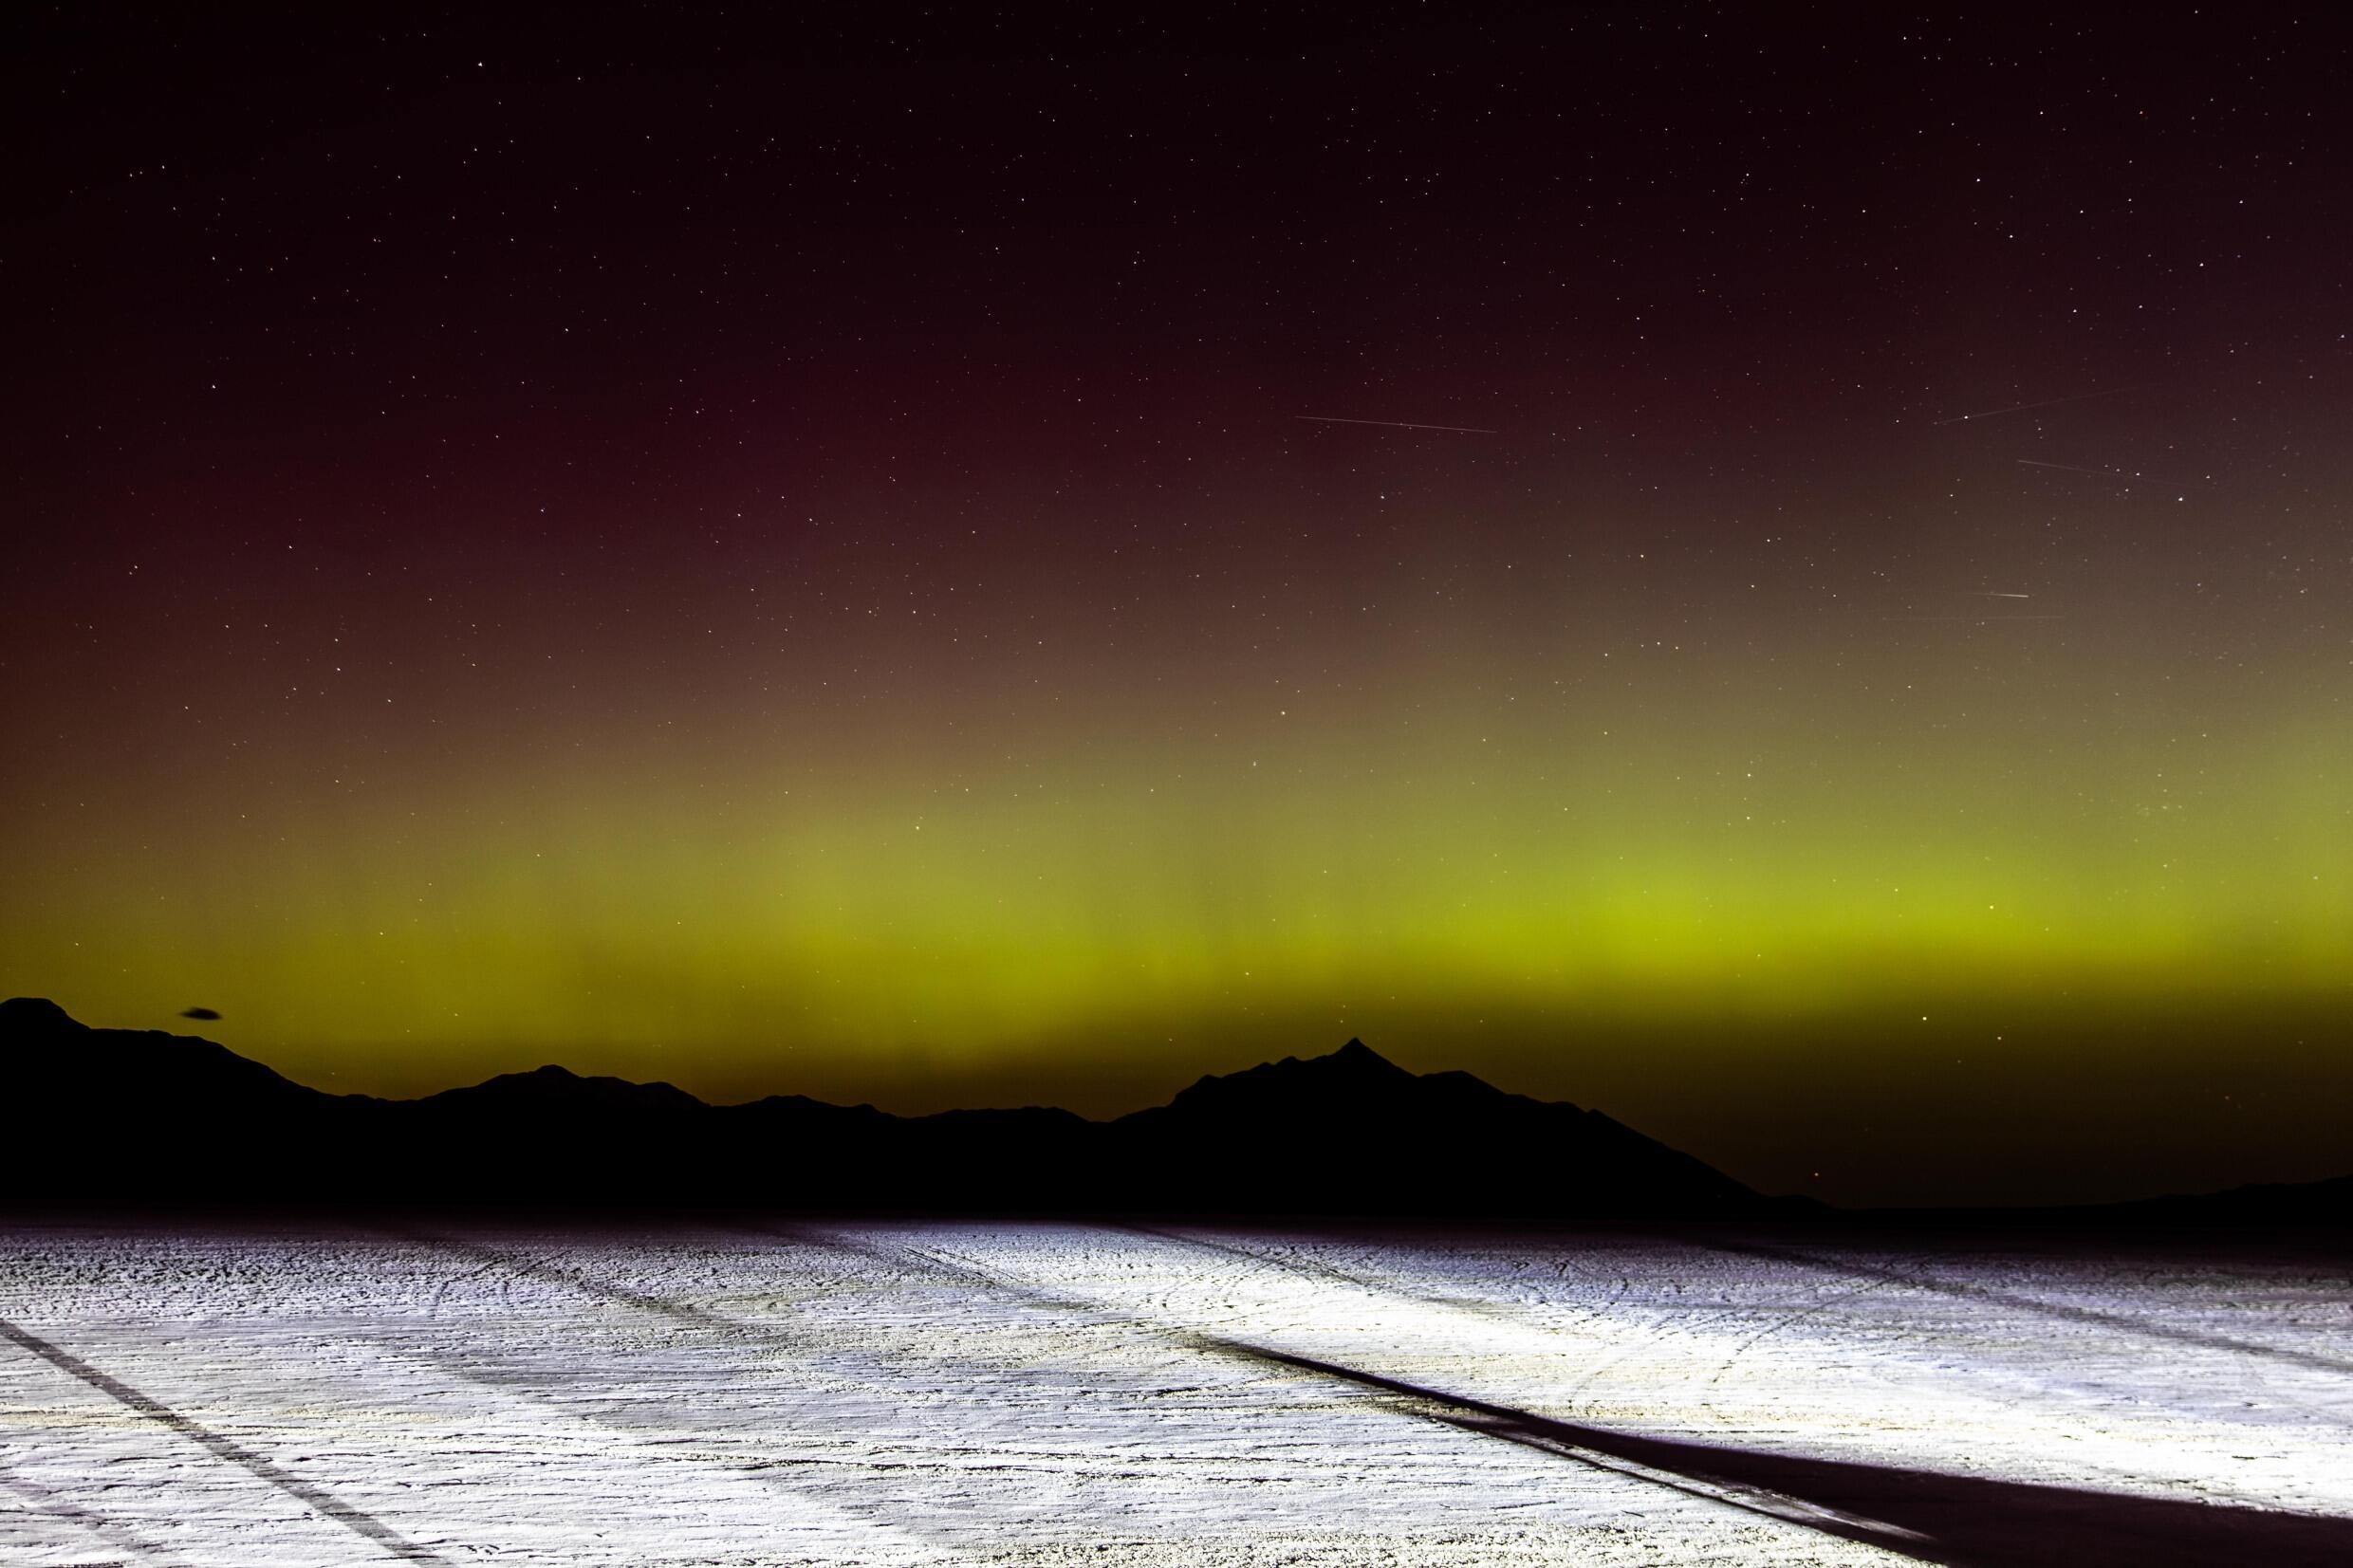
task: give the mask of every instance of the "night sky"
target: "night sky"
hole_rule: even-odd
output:
[[[2327,8],[2048,17],[1999,30],[1873,8],[1795,20],[1627,7],[1511,30],[1441,8],[1273,25],[1250,10],[1144,24],[1041,13],[683,20],[667,9],[500,20],[404,9],[372,24],[18,7],[5,25],[8,613],[0,636],[0,992],[53,996],[89,1024],[201,1030],[321,1087],[412,1094],[552,1060],[732,1098],[789,1090],[904,1109],[1042,1100],[1103,1115],[1158,1099],[1200,1073],[1363,1039],[1399,1062],[1600,1106],[1758,1185],[1852,1201],[2099,1197],[2353,1170],[2353,57]]]

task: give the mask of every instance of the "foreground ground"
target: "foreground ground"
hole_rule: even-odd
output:
[[[441,1223],[210,1228],[17,1222],[0,1230],[0,1561],[53,1565],[525,1561],[535,1564],[1360,1564],[2353,1561],[2353,1292],[2344,1253],[2318,1243],[2234,1250],[1986,1237],[1881,1242],[1806,1235],[1276,1234],[1191,1227],[782,1223],[579,1230]]]

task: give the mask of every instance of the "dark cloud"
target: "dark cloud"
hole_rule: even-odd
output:
[[[221,1014],[213,1008],[201,1006],[194,1006],[184,1010],[179,1016],[185,1019],[203,1021],[215,1021],[221,1018]]]

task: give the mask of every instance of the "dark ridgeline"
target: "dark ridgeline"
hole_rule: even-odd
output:
[[[1759,1195],[1699,1161],[1634,1132],[1599,1112],[1505,1093],[1466,1073],[1411,1074],[1354,1040],[1328,1057],[1267,1063],[1225,1077],[1205,1077],[1163,1106],[1134,1113],[1110,1125],[1132,1166],[1165,1178],[1143,1191],[1153,1207],[1240,1212],[1275,1208],[1303,1213],[1501,1214],[1550,1217],[1733,1216],[1770,1207]]]
[[[547,1066],[408,1101],[319,1093],[202,1038],[85,1027],[46,999],[0,1002],[0,1065],[12,1097],[0,1148],[0,1204],[754,1208],[811,1211],[1129,1213],[1606,1221],[1805,1219],[1829,1212],[1809,1199],[1767,1197],[1596,1111],[1505,1093],[1464,1072],[1413,1075],[1353,1040],[1333,1054],[1203,1078],[1166,1104],[1102,1123],[1049,1108],[955,1111],[911,1118],[788,1095],[715,1107],[666,1083],[640,1084]],[[2039,1220],[2061,1226],[2344,1227],[2353,1223],[2353,1176],[2329,1181],[2087,1208],[1885,1212],[1900,1224]]]
[[[671,1085],[582,1077],[552,1065],[407,1102],[318,1093],[201,1038],[84,1027],[47,1000],[0,1002],[0,1048],[16,1107],[0,1157],[0,1202],[745,1206],[832,1210],[1139,1212],[1596,1219],[1761,1215],[1782,1206],[1596,1112],[1506,1094],[1464,1073],[1412,1075],[1355,1041],[1332,1055],[1202,1079],[1168,1104],[1102,1123],[1053,1109],[958,1111],[913,1118],[788,1096],[713,1107]]]

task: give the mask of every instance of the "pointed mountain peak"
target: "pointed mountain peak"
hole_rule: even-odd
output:
[[[1306,1059],[1299,1063],[1301,1067],[1326,1071],[1343,1070],[1354,1076],[1371,1075],[1410,1079],[1415,1076],[1364,1044],[1361,1039],[1352,1037],[1343,1046],[1323,1057]]]
[[[1356,1039],[1327,1055],[1310,1058],[1287,1057],[1230,1074],[1206,1076],[1178,1094],[1167,1109],[1196,1111],[1208,1106],[1250,1106],[1269,1114],[1333,1113],[1368,1096],[1383,1100],[1412,1090],[1417,1076],[1386,1060]]]

